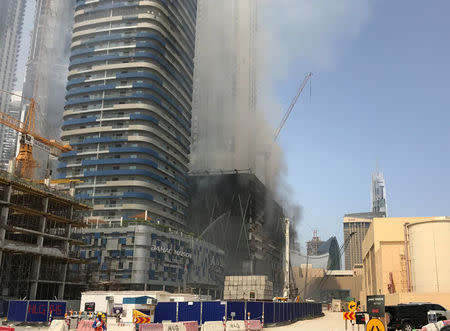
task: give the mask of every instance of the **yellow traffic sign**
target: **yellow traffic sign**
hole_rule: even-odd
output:
[[[385,331],[385,328],[381,320],[374,318],[368,322],[366,329],[366,331]]]
[[[357,307],[357,306],[356,302],[352,301],[348,303],[348,309],[351,313],[352,312],[356,311]]]

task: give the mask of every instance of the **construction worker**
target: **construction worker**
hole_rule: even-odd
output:
[[[100,311],[97,315],[97,317],[94,322],[92,326],[95,331],[104,331],[108,328],[106,328],[105,318],[105,314],[104,316]],[[102,317],[103,316],[103,319]]]

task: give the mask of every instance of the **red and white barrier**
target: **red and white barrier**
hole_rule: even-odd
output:
[[[197,321],[190,321],[186,322],[182,322],[184,325],[186,329],[186,331],[198,331],[198,325]]]
[[[246,323],[246,330],[262,330],[263,328],[263,326],[260,320],[247,320]]]
[[[93,330],[92,326],[94,321],[90,320],[80,320],[78,324],[77,331],[91,331]]]
[[[6,327],[0,326],[0,331],[13,331],[16,329],[13,327]]]
[[[140,324],[139,327],[139,331],[163,331],[163,324],[161,323],[152,323],[150,324]]]

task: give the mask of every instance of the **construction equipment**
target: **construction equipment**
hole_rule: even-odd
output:
[[[36,115],[35,108],[36,104],[34,98],[27,98],[11,92],[0,89],[1,92],[16,96],[29,101],[30,103],[23,122],[5,113],[0,110],[0,123],[5,125],[21,133],[19,151],[15,159],[15,171],[17,176],[28,179],[34,178],[33,177],[34,168],[38,165],[33,156],[33,145],[46,151],[53,156],[59,156],[61,152],[68,152],[72,150],[71,146],[55,140],[50,140],[39,135],[35,131],[35,123]]]
[[[277,129],[275,130],[274,135],[274,141],[276,141],[280,133],[291,113],[298,99],[307,83],[312,76],[313,75],[310,71],[305,77],[301,85],[284,116]]]
[[[305,77],[290,105],[284,115],[279,125],[275,131],[273,137],[273,142],[277,142],[276,141],[279,135],[296,104],[304,88],[312,76],[312,71],[305,76]],[[267,148],[264,154],[265,176],[265,182],[266,186],[270,187],[270,161],[271,155],[270,148]]]

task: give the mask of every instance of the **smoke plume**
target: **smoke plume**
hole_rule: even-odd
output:
[[[293,231],[302,214],[301,206],[292,200],[293,191],[286,181],[287,168],[282,149],[273,139],[273,134],[285,111],[283,104],[288,104],[291,100],[279,100],[276,95],[278,86],[284,81],[298,77],[299,84],[307,72],[325,70],[333,66],[342,48],[357,36],[370,17],[369,0],[345,0],[337,2],[316,0],[198,0],[196,59],[193,107],[193,140],[191,160],[191,171],[249,169],[275,193],[276,198],[284,208],[286,215],[294,221]]]

